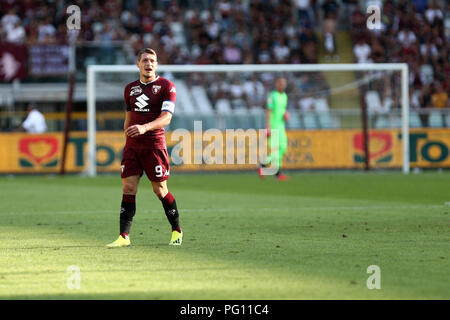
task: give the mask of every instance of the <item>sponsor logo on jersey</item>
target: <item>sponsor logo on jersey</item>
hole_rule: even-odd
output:
[[[140,86],[133,86],[135,87],[131,87],[130,92],[130,96],[137,95],[143,92],[142,91],[142,90]]]
[[[156,94],[160,91],[161,87],[160,85],[154,85],[153,84],[152,89],[153,94]]]
[[[150,109],[144,107],[148,106],[148,103],[146,101],[150,100],[149,99],[145,94],[141,94],[140,96],[136,98],[136,100],[135,105],[139,108],[135,108],[134,111],[143,112],[148,112],[149,110]]]

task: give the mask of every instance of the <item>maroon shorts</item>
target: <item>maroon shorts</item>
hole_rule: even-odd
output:
[[[170,174],[170,169],[167,149],[139,149],[131,148],[126,146],[123,151],[123,155],[121,165],[121,177],[124,178],[137,175],[142,176],[144,171],[145,172],[150,181],[159,182],[167,180]]]

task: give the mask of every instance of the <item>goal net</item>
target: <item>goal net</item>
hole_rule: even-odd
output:
[[[290,117],[286,123],[288,142],[287,151],[283,159],[283,167],[287,169],[352,169],[391,168],[409,172],[409,127],[420,126],[420,116],[409,112],[408,68],[406,64],[307,64],[301,65],[160,65],[156,73],[174,82],[177,92],[177,103],[171,124],[166,129],[166,141],[174,170],[218,170],[251,169],[255,167],[252,147],[255,143],[260,146],[265,137],[265,108],[268,95],[274,88],[274,78],[283,76],[287,81],[288,109]],[[106,171],[114,161],[118,168],[124,141],[123,124],[125,107],[123,93],[126,84],[139,79],[138,68],[134,65],[90,65],[87,72],[88,139],[87,152],[88,175],[94,176],[99,171]],[[220,133],[244,137],[240,146],[227,148],[226,137],[221,144],[217,144]],[[244,154],[243,159],[227,162],[236,148]],[[207,157],[208,152],[213,155],[220,154],[222,162]],[[255,162],[263,161],[260,151]],[[104,147],[109,143],[117,147]]]

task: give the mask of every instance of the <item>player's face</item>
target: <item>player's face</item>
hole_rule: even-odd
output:
[[[142,54],[139,61],[137,61],[137,65],[140,71],[140,75],[146,80],[152,80],[155,76],[155,72],[158,66],[158,63],[155,55],[147,53],[143,53],[145,54]]]
[[[287,84],[285,79],[283,78],[278,78],[276,81],[275,86],[277,91],[282,92],[286,89]]]

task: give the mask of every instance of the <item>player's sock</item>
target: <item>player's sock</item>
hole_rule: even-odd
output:
[[[130,232],[130,230],[133,218],[135,214],[136,209],[135,198],[137,196],[133,195],[123,194],[120,213],[120,234],[123,238],[127,239]]]
[[[172,227],[172,231],[176,230],[177,231],[181,233],[181,229],[179,223],[179,215],[175,199],[169,191],[165,197],[161,199],[162,204],[164,208],[166,216],[168,220]]]

